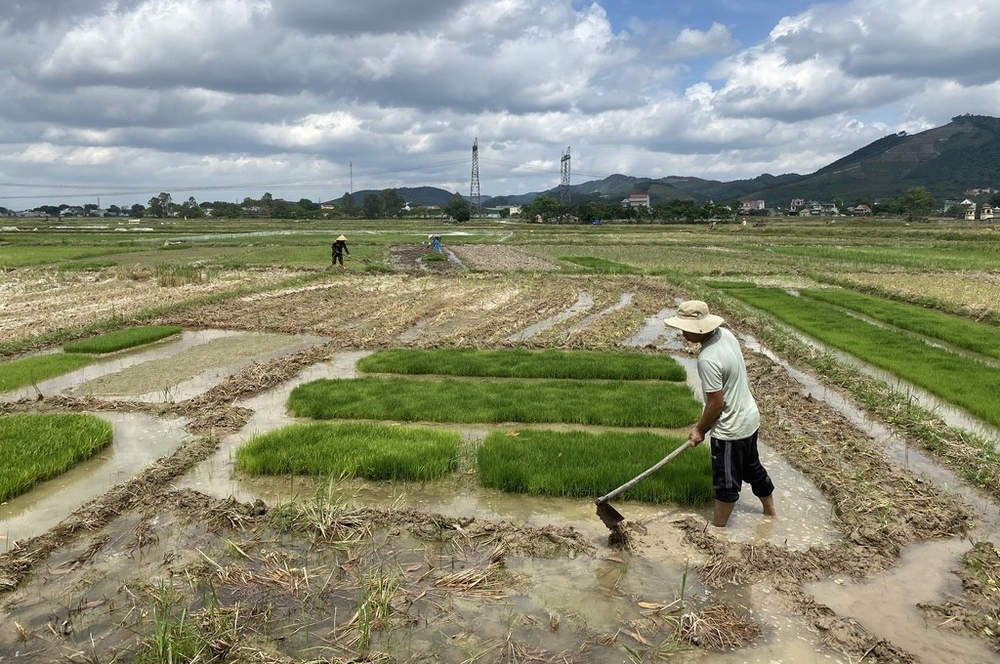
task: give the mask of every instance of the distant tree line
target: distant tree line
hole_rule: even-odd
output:
[[[739,205],[738,201],[722,204],[675,199],[659,202],[649,206],[630,206],[617,201],[583,201],[575,203],[563,203],[548,195],[542,195],[534,199],[531,203],[521,206],[520,217],[531,221],[591,223],[595,220],[635,223],[654,221],[673,223],[693,223],[732,218]]]
[[[266,192],[258,200],[248,196],[239,203],[223,201],[199,202],[192,196],[178,204],[167,191],[150,198],[146,205],[135,204],[130,207],[109,206],[105,212],[94,204],[79,206],[40,206],[32,210],[53,217],[64,215],[68,209],[82,210],[85,217],[99,215],[164,218],[247,218],[300,219],[343,218],[383,219],[413,217],[445,217],[462,223],[471,219],[475,212],[467,199],[456,192],[442,209],[407,203],[396,189],[386,189],[380,192],[368,192],[359,203],[354,195],[346,191],[341,198],[326,205],[303,198],[297,201],[287,201]],[[592,223],[595,219],[628,223],[704,223],[733,219],[740,214],[741,202],[737,200],[721,203],[674,199],[656,202],[649,206],[630,206],[618,201],[585,200],[572,203],[564,203],[549,195],[540,195],[531,202],[520,207],[520,219],[550,223]],[[875,216],[906,216],[913,219],[926,217],[938,208],[926,187],[913,187],[898,198],[885,198],[874,202],[858,199],[854,205],[868,204]],[[976,203],[987,202],[1000,209],[1000,192],[977,197]],[[964,208],[958,205],[951,215],[964,216]],[[844,210],[844,201],[833,199],[838,209]],[[13,215],[12,211],[0,207],[0,214]],[[745,214],[769,214],[766,209]]]

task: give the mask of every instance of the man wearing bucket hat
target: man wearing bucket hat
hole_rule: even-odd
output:
[[[665,324],[680,330],[686,341],[701,344],[697,359],[697,367],[705,402],[702,415],[690,431],[688,439],[692,445],[700,444],[711,430],[710,440],[715,497],[713,526],[725,527],[738,499],[743,482],[750,483],[753,492],[761,501],[764,515],[776,517],[773,499],[774,486],[759,458],[757,443],[760,418],[758,409],[750,388],[745,364],[738,340],[730,331],[722,327],[723,318],[710,313],[705,302],[691,299],[680,304],[675,315],[665,320]]]
[[[344,253],[350,254],[350,253],[347,247],[347,239],[343,234],[336,238],[336,239],[331,246],[332,254],[332,265],[336,266],[339,262],[340,267],[344,267],[343,258]]]

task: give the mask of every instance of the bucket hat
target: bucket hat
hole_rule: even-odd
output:
[[[681,303],[678,307],[675,315],[664,320],[665,325],[696,334],[706,334],[715,330],[725,321],[722,317],[710,313],[705,302],[697,300],[690,300]]]

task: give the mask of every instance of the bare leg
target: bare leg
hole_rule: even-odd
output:
[[[735,503],[729,503],[716,500],[714,504],[713,519],[713,526],[722,528],[726,526],[733,510],[735,506]]]
[[[773,494],[766,497],[760,498],[762,505],[764,515],[772,517],[778,517],[774,505],[773,498]]]

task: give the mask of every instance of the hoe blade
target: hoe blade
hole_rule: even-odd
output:
[[[609,502],[596,502],[597,510],[597,514],[600,518],[606,527],[613,531],[618,531],[621,523],[625,521],[625,517],[618,512]]]

